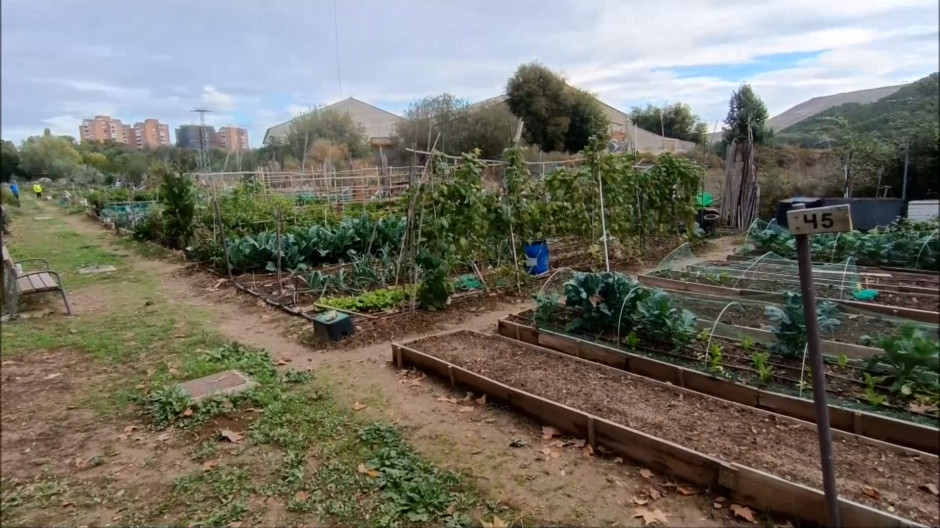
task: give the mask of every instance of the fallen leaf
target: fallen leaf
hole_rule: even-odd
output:
[[[295,494],[294,498],[299,501],[306,501],[308,497],[308,493],[304,491],[299,491]]]
[[[282,366],[287,365],[288,362],[286,360],[282,359],[278,359],[276,363],[275,362],[275,366]]]
[[[731,504],[730,508],[734,516],[739,517],[748,521],[756,524],[756,521],[754,517],[754,512],[748,507],[735,504]]]
[[[44,377],[45,380],[49,380],[62,376],[62,374],[60,373],[54,373]]]
[[[369,470],[365,464],[361,463],[357,466],[357,472],[361,474],[367,474]]]
[[[126,433],[130,433],[138,429],[138,426],[134,425],[129,425],[124,428],[124,432]]]
[[[193,416],[194,412],[192,408],[188,408],[183,411],[182,416],[187,417]]]
[[[455,404],[459,401],[455,398],[441,396],[443,397],[438,397],[437,400],[439,402],[445,402]]]
[[[202,466],[204,471],[210,471],[219,465],[220,461],[218,459],[214,459],[212,460],[208,460],[204,462]]]
[[[656,524],[661,526],[667,524],[668,520],[665,514],[659,509],[650,510],[646,508],[635,508],[633,518],[642,518],[645,526]]]
[[[719,502],[715,502],[713,505],[714,509],[720,509],[722,508],[722,504]]]
[[[561,471],[560,469],[560,476],[566,476],[566,472],[562,469]]]
[[[635,496],[632,499],[633,503],[639,506],[643,506],[647,504],[649,502],[648,499],[643,499],[639,497]]]
[[[548,440],[554,437],[559,435],[559,432],[554,427],[548,426],[544,426],[542,429],[542,438]]]
[[[482,526],[485,528],[508,528],[508,524],[497,516],[494,515],[492,522],[481,521]]]
[[[474,403],[477,405],[484,406],[486,403],[486,394],[484,394],[479,398],[474,400]]]
[[[240,528],[243,524],[243,522],[239,521],[235,521],[228,523],[225,528]]]
[[[353,408],[355,411],[359,411],[365,409],[367,406],[357,401],[353,404]]]
[[[909,409],[914,412],[921,413],[923,414],[936,412],[938,410],[938,406],[935,404],[930,405],[924,404],[917,402],[910,402],[909,405]]]
[[[564,441],[558,440],[553,442],[549,445],[559,448],[563,448],[567,445]]]
[[[239,433],[230,430],[224,429],[220,429],[219,433],[222,438],[227,440],[233,443],[238,443],[243,439],[243,435]]]
[[[587,444],[582,450],[586,458],[587,457],[591,457],[594,453],[594,451],[592,447],[588,444]]]
[[[661,492],[655,489],[650,489],[648,493],[650,497],[653,501],[660,499],[662,496]]]
[[[146,389],[146,385],[144,384],[139,384],[135,386],[135,390],[142,390]]]
[[[940,490],[938,490],[938,486],[935,484],[929,483],[922,486],[922,489],[924,489],[936,496],[940,494]]]
[[[873,499],[880,499],[881,497],[879,490],[871,486],[863,485],[861,488],[861,490],[864,494]]]
[[[680,486],[677,487],[677,492],[682,495],[685,496],[695,495],[697,493],[696,490],[687,488]]]
[[[474,411],[474,407],[470,406],[461,406],[459,410],[459,412],[464,413],[469,413]]]
[[[640,470],[640,475],[644,478],[648,479],[653,477],[653,473],[649,470],[644,468]]]
[[[560,453],[556,451],[552,451],[550,456],[552,457],[550,458],[556,458],[560,457]]]
[[[721,503],[725,502],[727,500],[726,497],[720,496],[715,499],[716,502]]]

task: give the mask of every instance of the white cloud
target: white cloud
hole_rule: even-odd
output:
[[[210,5],[176,0],[141,2],[103,0],[90,4],[4,0],[0,31],[3,135],[15,139],[41,131],[49,120],[67,130],[69,121],[106,112],[127,122],[153,116],[174,127],[195,120],[189,109],[200,105],[216,110],[210,122],[248,126],[254,144],[258,145],[266,128],[307,109],[352,96],[394,111],[423,96],[446,91],[474,101],[497,95],[518,65],[535,59],[565,74],[574,83],[623,108],[648,102],[684,101],[710,123],[724,116],[731,91],[744,81],[751,82],[773,115],[811,97],[914,80],[939,69],[937,0],[669,0],[624,2],[620,0],[557,0],[548,4],[534,0],[451,0],[444,2],[353,0],[337,1],[342,94],[338,84],[332,2],[299,3],[241,0],[220,11]],[[800,53],[819,54],[799,61],[756,63],[764,57]],[[104,34],[91,30],[102,19],[121,20]],[[230,28],[248,28],[234,36]]]

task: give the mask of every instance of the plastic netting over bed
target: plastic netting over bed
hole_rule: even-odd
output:
[[[801,289],[797,262],[772,253],[768,253],[743,261],[697,261],[687,244],[669,254],[651,274],[660,277],[690,282],[731,288],[755,290],[777,293],[787,291],[797,292]],[[862,284],[854,259],[847,259],[838,263],[821,263],[813,265],[814,284],[819,292],[830,298],[851,299],[857,297],[862,289]]]
[[[672,292],[671,294],[677,306],[693,313],[699,321],[726,324],[767,330],[771,330],[777,325],[772,316],[776,309],[786,311],[785,304],[778,300],[772,300],[749,298],[722,298],[701,294],[680,293]],[[849,308],[831,303],[829,310],[832,318],[836,319],[838,323],[821,327],[822,338],[860,345],[866,344],[866,336],[876,338],[880,336],[897,334],[903,326],[916,326],[936,337],[939,331],[937,326],[882,314],[853,307]],[[823,299],[819,303],[827,303]]]

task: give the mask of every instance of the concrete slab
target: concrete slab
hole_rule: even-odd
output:
[[[226,396],[245,391],[257,385],[257,383],[238,371],[228,370],[178,384],[180,388],[196,402],[208,398],[219,396]]]
[[[94,266],[82,268],[78,269],[78,273],[84,275],[90,274],[107,273],[117,271],[116,267],[109,265],[100,265],[98,266]]]

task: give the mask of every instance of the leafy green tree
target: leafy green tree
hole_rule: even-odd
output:
[[[568,109],[569,123],[563,142],[565,151],[571,153],[579,152],[585,148],[594,137],[601,143],[606,143],[609,136],[609,121],[595,98],[589,92],[569,87],[569,105]]]
[[[587,93],[568,86],[563,78],[541,64],[532,63],[522,65],[508,81],[506,89],[507,103],[511,111],[525,122],[524,133],[526,141],[539,146],[544,151],[565,151],[573,153],[582,150],[591,136],[603,137],[607,135],[609,123],[596,100]]]
[[[21,174],[19,153],[14,143],[10,141],[3,140],[0,144],[0,181],[4,182],[8,182],[13,178]]]
[[[42,136],[31,136],[24,141],[19,150],[20,158],[19,166],[25,174],[35,178],[44,176],[52,178],[61,178],[68,177],[82,165],[82,158],[75,147],[74,140],[67,136],[52,136],[47,128]]]
[[[415,145],[418,150],[428,151],[437,139],[436,149],[449,155],[458,155],[479,149],[483,158],[497,158],[508,144],[514,132],[518,119],[511,113],[506,105],[497,103],[492,105],[472,106],[465,100],[457,98],[449,93],[435,96],[429,96],[411,104],[405,112],[404,119],[396,125],[396,134],[399,139],[399,144],[408,147]]]
[[[664,132],[665,137],[700,143],[705,142],[707,131],[707,125],[694,113],[689,105],[679,102],[657,106],[648,103],[645,108],[633,107],[629,115],[630,120],[641,128],[658,133]]]
[[[317,140],[326,140],[333,144],[344,147],[352,158],[359,158],[368,154],[369,150],[368,140],[365,129],[347,113],[321,108],[305,113],[291,123],[285,143],[291,156],[298,160],[303,159],[305,154]]]
[[[766,107],[760,98],[746,82],[732,94],[729,104],[729,110],[725,122],[728,128],[723,136],[725,145],[735,139],[740,143],[747,140],[749,127],[754,142],[758,144],[770,143],[773,137],[773,132],[765,125],[769,115]]]

